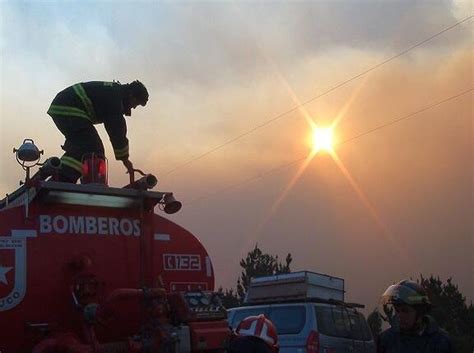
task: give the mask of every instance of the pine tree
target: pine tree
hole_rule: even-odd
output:
[[[247,258],[240,261],[240,265],[243,270],[237,284],[237,293],[241,300],[243,301],[247,292],[248,287],[252,278],[264,276],[267,276],[291,272],[290,265],[292,261],[291,254],[287,254],[284,264],[279,261],[278,255],[274,256],[264,253],[258,248],[258,244],[256,244],[254,249],[248,253]]]
[[[453,284],[452,278],[448,278],[445,284],[437,277],[431,276],[425,279],[421,274],[419,282],[426,290],[431,299],[433,306],[430,315],[434,317],[437,322],[449,333],[451,337],[457,352],[462,353],[472,353],[474,350],[474,307],[471,302],[469,307],[466,302],[466,298],[460,292],[457,285]]]
[[[219,292],[224,306],[227,308],[231,308],[237,306],[242,305],[249,285],[252,278],[256,277],[273,275],[292,272],[290,266],[292,260],[291,254],[288,253],[284,263],[280,262],[278,255],[274,256],[263,252],[256,244],[254,249],[248,253],[245,259],[241,259],[240,264],[242,271],[237,281],[236,290],[219,288]]]
[[[378,337],[382,331],[382,318],[377,308],[376,308],[368,315],[367,320],[367,322],[370,328],[374,338]]]

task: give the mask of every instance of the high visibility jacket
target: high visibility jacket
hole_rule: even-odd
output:
[[[108,134],[117,160],[124,160],[129,158],[129,144],[126,136],[127,132],[127,128],[125,119],[123,115],[123,101],[125,94],[124,88],[121,84],[113,82],[93,81],[91,82],[79,83],[65,89],[57,94],[52,103],[47,113],[52,116],[57,117],[64,117],[64,119],[85,119],[91,122],[91,124],[98,124],[103,123]]]

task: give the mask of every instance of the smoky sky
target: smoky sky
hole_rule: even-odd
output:
[[[216,84],[227,85],[237,76],[251,77],[268,65],[262,51],[273,57],[276,62],[287,65],[312,56],[318,56],[339,47],[371,51],[394,52],[407,47],[456,22],[452,1],[324,1],[290,2],[182,2],[175,3],[130,2],[89,2],[84,4],[61,2],[3,2],[2,31],[4,35],[2,48],[4,53],[11,53],[41,69],[42,65],[54,68],[63,74],[78,73],[100,67],[104,76],[126,70],[133,72],[139,77],[153,75],[153,84],[171,87],[191,84],[204,85]],[[435,45],[437,50],[453,46],[469,37],[469,29],[463,28],[457,36],[449,39],[441,38],[426,48]]]

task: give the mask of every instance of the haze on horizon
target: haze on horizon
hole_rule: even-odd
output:
[[[45,112],[56,93],[73,83],[94,80],[143,81],[151,92],[148,106],[137,108],[128,121],[132,160],[137,167],[158,176],[160,190],[173,191],[184,203],[183,210],[169,218],[193,232],[203,243],[212,258],[218,286],[233,287],[240,272],[239,262],[257,243],[264,251],[284,257],[291,252],[294,270],[306,269],[346,278],[347,300],[364,303],[371,310],[387,285],[404,278],[432,274],[452,278],[466,297],[474,299],[473,91],[383,128],[368,132],[473,87],[473,18],[298,109],[293,108],[473,14],[472,2],[447,0],[419,1],[400,0],[387,2],[366,1],[248,2],[74,2],[4,1],[0,3],[1,52],[0,71],[0,195],[14,190],[23,174],[11,151],[29,137],[49,155],[61,155],[62,137]],[[320,127],[337,120],[335,139],[342,143],[334,148],[337,159],[322,152],[311,158],[309,118]],[[110,144],[103,128],[98,127],[108,154],[110,184],[120,186],[128,182],[122,164],[113,160]],[[289,113],[248,134],[253,129],[292,109]],[[246,135],[234,142],[215,148],[242,134]]]

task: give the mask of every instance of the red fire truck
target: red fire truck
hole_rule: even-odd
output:
[[[107,187],[106,161],[101,158],[91,158],[84,161],[84,184],[72,184],[55,181],[55,174],[60,165],[59,159],[51,158],[41,165],[36,173],[30,175],[30,169],[38,165],[41,153],[31,140],[26,140],[18,150],[14,150],[17,159],[26,172],[26,176],[20,188],[0,200],[0,353],[55,353],[170,352],[176,353],[199,352],[220,352],[229,333],[225,311],[214,288],[214,275],[211,261],[206,250],[197,238],[187,230],[154,212],[156,207],[168,214],[176,212],[182,207],[171,192],[148,191],[158,183],[154,176],[146,175],[135,181],[132,174],[130,184],[123,188]]]

